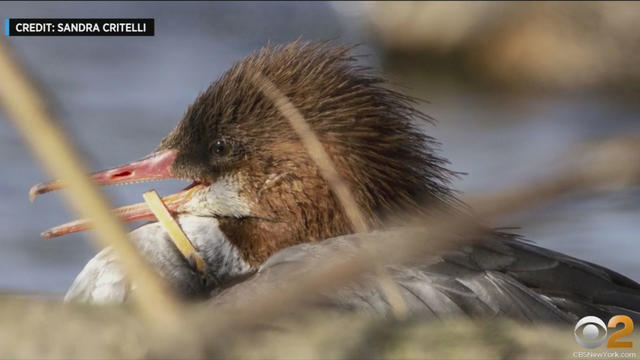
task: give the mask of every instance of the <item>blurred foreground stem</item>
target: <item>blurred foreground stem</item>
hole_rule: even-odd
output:
[[[92,219],[96,231],[92,233],[99,246],[111,246],[115,251],[128,278],[136,283],[137,288],[133,296],[139,312],[156,329],[177,329],[180,323],[180,312],[179,303],[165,290],[165,285],[137,252],[132,243],[128,241],[124,227],[111,213],[107,200],[87,176],[79,157],[64,134],[47,111],[44,100],[17,63],[11,56],[5,43],[0,40],[0,104],[8,117],[20,132],[29,147],[43,166],[52,177],[60,179],[69,189],[63,194],[78,216]]]

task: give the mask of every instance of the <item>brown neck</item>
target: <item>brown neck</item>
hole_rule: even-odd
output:
[[[276,222],[254,218],[245,218],[241,219],[229,218],[219,219],[219,225],[221,230],[227,237],[239,250],[245,260],[253,267],[257,267],[278,250],[301,243],[319,241],[327,238],[352,232],[350,227],[341,214],[327,214],[334,218],[324,222],[320,219],[309,218],[305,220],[306,226],[302,228],[296,224],[284,222]]]

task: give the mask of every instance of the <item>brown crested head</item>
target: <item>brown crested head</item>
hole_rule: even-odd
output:
[[[297,243],[318,240],[350,232],[351,228],[341,208],[293,129],[276,107],[250,80],[257,70],[278,88],[301,113],[325,148],[371,226],[379,226],[388,215],[418,211],[425,206],[447,204],[454,199],[447,185],[452,173],[443,167],[445,161],[433,152],[434,140],[416,128],[415,121],[428,120],[427,116],[414,108],[413,99],[384,87],[384,79],[371,75],[367,68],[356,65],[354,57],[349,54],[351,47],[334,47],[326,43],[295,42],[284,46],[267,46],[238,62],[196,99],[175,129],[163,140],[158,150],[177,149],[173,170],[175,176],[196,179],[219,189],[206,200],[218,203],[208,205],[207,215],[219,217],[222,229],[253,263],[259,263],[278,249]]]

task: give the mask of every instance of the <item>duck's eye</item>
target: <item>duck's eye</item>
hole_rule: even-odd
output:
[[[213,144],[211,149],[212,153],[218,156],[225,156],[229,154],[231,150],[231,148],[230,144],[223,139],[217,139]]]

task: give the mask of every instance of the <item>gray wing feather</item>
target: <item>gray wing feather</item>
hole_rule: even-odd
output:
[[[585,315],[607,316],[614,313],[627,314],[635,318],[640,312],[640,285],[625,277],[605,268],[542,248],[521,240],[515,235],[489,231],[470,245],[438,256],[425,257],[419,264],[387,266],[388,271],[412,313],[437,318],[455,316],[489,317],[503,315],[526,321],[550,321],[571,322]],[[283,287],[292,279],[325,264],[328,259],[351,256],[358,252],[358,241],[372,241],[381,236],[399,236],[392,232],[379,232],[365,235],[339,237],[318,243],[298,245],[282,250],[271,257],[253,277],[221,292],[211,301],[216,304],[238,304],[257,296],[268,289]],[[322,293],[315,303],[378,313],[388,313],[390,308],[383,294],[377,286],[373,276],[369,274],[337,291]]]

